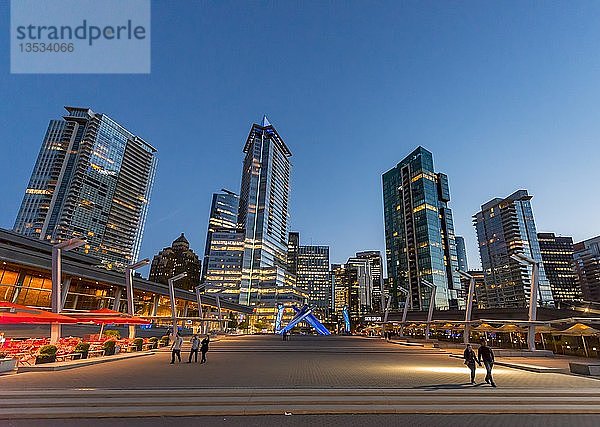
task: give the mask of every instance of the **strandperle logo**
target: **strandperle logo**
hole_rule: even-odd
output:
[[[142,40],[146,38],[146,28],[141,25],[134,26],[131,20],[127,20],[126,25],[117,25],[115,26],[107,25],[103,27],[95,25],[91,25],[84,19],[81,25],[75,27],[67,25],[63,26],[43,25],[35,25],[19,26],[16,28],[18,40],[41,41],[59,41],[86,40],[91,47],[95,40],[103,39],[106,40],[120,40],[124,39],[131,40],[133,39]]]
[[[11,0],[11,73],[150,73],[150,0]]]

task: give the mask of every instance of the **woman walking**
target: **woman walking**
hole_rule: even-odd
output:
[[[467,344],[463,354],[464,360],[464,364],[467,365],[471,372],[471,384],[475,384],[476,367],[476,363],[482,364],[478,362],[476,355],[471,345],[472,344]]]

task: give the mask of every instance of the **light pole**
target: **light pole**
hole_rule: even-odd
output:
[[[470,328],[472,312],[472,306],[474,297],[475,287],[475,278],[471,275],[457,268],[457,272],[464,278],[469,280],[469,288],[467,298],[467,302],[465,316],[465,326],[464,330],[463,339],[464,344],[468,344],[470,337]]]
[[[184,272],[168,279],[169,291],[170,299],[172,314],[172,329],[173,327],[172,336],[172,341],[174,342],[178,331],[177,320],[176,304],[175,299],[174,282],[179,280],[185,277],[187,277],[187,273]]]
[[[204,328],[203,311],[202,307],[201,290],[205,288],[207,286],[205,285],[199,285],[195,287],[195,293],[197,301],[199,317],[200,319],[200,331],[203,335],[205,333]]]
[[[133,274],[135,270],[150,263],[150,259],[146,258],[126,267],[125,272],[126,291],[127,303],[127,311],[129,315],[134,316],[134,302],[133,279]],[[129,325],[129,338],[135,338],[135,325]]]
[[[430,326],[433,314],[435,304],[436,286],[429,282],[423,279],[420,279],[420,283],[430,288],[431,289],[431,293],[428,313],[426,327],[425,336],[425,340],[428,340],[430,335]]]
[[[406,321],[408,309],[410,307],[408,306],[412,304],[412,299],[410,291],[401,287],[397,288],[406,295],[403,311],[401,324],[400,335],[402,337],[404,337],[404,329]]]
[[[530,291],[529,312],[528,342],[528,347],[529,351],[536,351],[535,342],[535,325],[534,323],[537,319],[538,290],[539,286],[539,262],[521,253],[516,253],[510,256],[512,259],[523,265],[529,265],[532,267]]]
[[[60,313],[62,310],[63,301],[62,294],[62,251],[67,251],[75,249],[85,244],[86,243],[85,239],[78,238],[74,238],[57,244],[52,247],[52,282],[51,305],[51,309],[53,313]],[[55,343],[60,339],[61,331],[61,327],[59,323],[51,323],[51,333],[50,342]]]

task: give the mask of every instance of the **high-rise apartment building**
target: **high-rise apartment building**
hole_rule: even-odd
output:
[[[573,252],[573,241],[572,237],[564,236],[557,236],[553,233],[538,233],[537,235],[541,254],[545,272],[551,288],[554,301],[557,306],[560,306],[560,302],[582,301],[582,293],[581,288],[577,282],[577,277],[575,271]]]
[[[400,287],[411,291],[413,309],[424,310],[429,307],[431,289],[423,284],[422,279],[432,283],[436,288],[435,305],[437,309],[460,308],[464,306],[464,302],[457,297],[460,286],[460,279],[456,270],[458,266],[452,213],[448,206],[450,195],[447,175],[435,172],[432,153],[420,146],[394,167],[383,175],[383,191],[387,270],[391,285],[391,294],[394,307],[399,307]]]
[[[383,265],[381,251],[363,251],[356,253],[356,258],[368,260],[370,265],[370,273],[372,282],[371,287],[371,295],[370,300],[373,311],[377,312],[385,309],[384,305],[385,305],[383,298],[384,294],[383,283]]]
[[[288,271],[288,232],[290,180],[291,165],[289,159],[292,154],[280,135],[265,116],[260,124],[253,124],[244,147],[245,156],[242,177],[238,223],[245,231],[244,249],[242,261],[242,275],[239,299],[239,303],[245,305],[262,305],[271,307],[294,294],[294,275]],[[303,301],[303,297],[298,293],[297,298],[290,297],[293,302]],[[284,293],[279,291],[284,288],[289,289]]]
[[[182,273],[187,273],[187,276],[177,281],[176,286],[179,288],[191,291],[200,284],[201,261],[192,249],[190,249],[190,245],[183,232],[172,244],[171,247],[167,247],[162,250],[153,258],[150,269],[149,280],[160,283],[168,284],[168,279]]]
[[[466,272],[469,270],[468,265],[466,249],[465,241],[462,236],[455,236],[456,248],[458,264],[458,267],[461,271]]]
[[[600,302],[600,236],[574,244],[574,253],[575,265],[578,282],[582,290],[583,298],[585,301]]]
[[[331,289],[329,251],[329,247],[312,245],[307,246],[301,245],[298,247],[297,260],[297,264],[296,287],[308,295],[308,302],[316,312],[318,318],[323,319],[329,318],[330,308],[332,304],[331,297],[332,294]]]
[[[76,237],[87,239],[87,244],[78,250],[88,253],[102,260],[106,267],[120,269],[137,260],[140,248],[157,161],[155,148],[104,114],[94,112],[88,108],[66,107],[67,113],[62,119],[50,121],[46,134],[15,222],[14,229],[18,233],[54,243]]]
[[[539,263],[539,296],[538,301],[540,305],[554,306],[551,288],[546,276],[539,245],[534,218],[530,201],[532,197],[528,194],[527,190],[519,190],[505,198],[496,198],[481,206],[481,211],[473,216],[478,238],[482,267],[484,274],[488,307],[528,307],[530,293],[532,268],[521,264],[510,257],[517,253],[526,255]]]

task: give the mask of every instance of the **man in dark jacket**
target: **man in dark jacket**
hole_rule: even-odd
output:
[[[205,338],[202,340],[200,350],[202,355],[200,364],[201,363],[206,363],[206,354],[208,351],[209,344],[210,340],[210,336],[207,334]]]
[[[472,348],[471,344],[467,344],[463,354],[464,362],[471,371],[471,384],[475,385],[476,366],[476,362],[481,366],[481,362],[478,362],[474,351]]]
[[[492,371],[494,363],[494,354],[491,348],[487,346],[487,341],[483,340],[478,350],[478,361],[479,363],[483,362],[487,372],[485,379],[487,383],[491,384],[492,387],[496,387],[495,383],[492,376]]]

